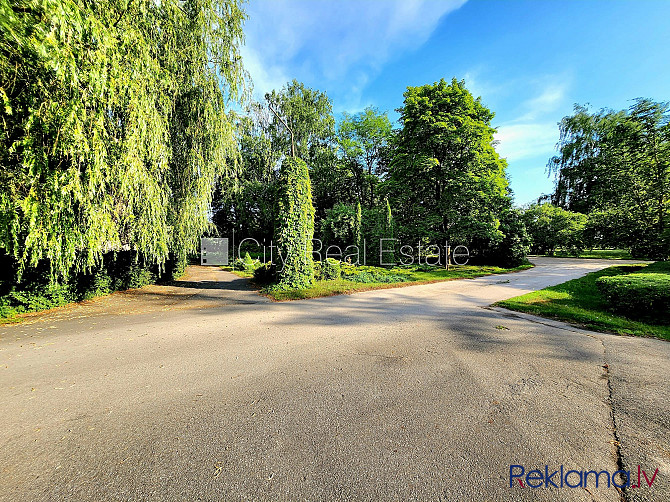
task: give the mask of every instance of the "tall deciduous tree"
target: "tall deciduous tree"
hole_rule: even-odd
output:
[[[594,215],[589,221],[594,224],[598,222],[602,227],[595,232],[603,236],[613,236],[617,239],[606,244],[630,247],[635,255],[666,259],[670,253],[670,108],[667,103],[659,103],[640,98],[629,110],[617,112],[607,110],[591,113],[587,108],[576,106],[574,116],[565,117],[560,123],[559,153],[549,161],[549,173],[556,175],[556,186],[551,200],[561,207]]]
[[[235,146],[232,127],[225,113],[225,99],[238,96],[245,79],[238,48],[242,38],[243,12],[237,0],[136,1],[26,0],[0,0],[0,118],[5,125],[0,143],[0,247],[17,259],[21,268],[48,259],[53,275],[65,275],[73,268],[87,268],[97,263],[105,252],[126,248],[139,252],[147,261],[162,264],[171,254],[181,261],[197,244],[197,239],[206,228],[213,181],[225,172]]]
[[[376,187],[387,170],[388,147],[392,137],[392,126],[386,113],[380,113],[376,108],[368,107],[362,112],[352,116],[345,113],[338,127],[338,141],[343,161],[349,168],[356,182],[357,188],[356,196],[367,203],[368,207],[373,207],[375,203]]]
[[[326,209],[347,199],[348,184],[340,182],[348,175],[337,160],[334,142],[334,120],[331,101],[324,92],[307,87],[302,83],[294,80],[279,90],[274,90],[265,96],[267,104],[274,112],[269,128],[273,150],[285,155],[293,155],[304,160],[308,165],[313,186],[313,192],[318,218],[324,218]]]
[[[494,147],[494,128],[490,125],[494,114],[467,90],[464,82],[453,79],[450,84],[442,80],[433,84],[408,88],[404,95],[404,105],[399,110],[402,127],[397,136],[394,157],[390,165],[387,189],[396,211],[399,232],[404,238],[418,239],[423,238],[437,242],[452,240],[468,241],[474,237],[499,240],[503,236],[498,229],[500,212],[510,205],[510,194],[505,171],[507,162],[499,157]]]
[[[274,140],[273,149],[292,155],[291,147],[292,141],[295,146],[295,156],[302,159],[310,165],[321,149],[329,147],[334,135],[334,119],[332,113],[332,103],[326,94],[320,91],[311,89],[300,82],[295,79],[279,91],[274,90],[265,96],[270,107],[276,111],[280,118],[274,117],[271,123],[272,136]]]

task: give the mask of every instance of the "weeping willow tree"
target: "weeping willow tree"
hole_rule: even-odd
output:
[[[228,100],[241,98],[247,82],[238,49],[243,37],[244,13],[238,0],[0,0],[0,87],[2,134],[0,145],[0,248],[17,260],[19,271],[47,260],[54,278],[95,266],[106,252],[124,249],[136,251],[147,263],[162,264],[171,257],[181,262],[197,246],[198,238],[209,226],[208,213],[214,181],[227,173],[235,156],[233,129],[224,109]]]

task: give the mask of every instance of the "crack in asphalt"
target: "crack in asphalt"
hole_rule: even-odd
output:
[[[607,360],[607,351],[604,341],[596,336],[588,334],[587,335],[599,340],[603,347],[603,358],[605,362],[603,366],[607,378],[608,396],[608,405],[610,409],[610,414],[612,426],[612,431],[614,439],[614,443],[616,454],[617,470],[624,471],[624,463],[621,448],[621,444],[617,426],[616,415],[614,403],[612,382],[610,377],[609,364]],[[627,488],[625,486],[621,488],[616,487],[620,494],[621,502],[628,502],[629,498]]]
[[[607,403],[610,410],[610,416],[613,439],[612,443],[615,447],[617,471],[624,471],[624,465],[620,439],[617,426],[615,406],[614,405],[612,381],[610,377],[609,364],[607,358],[607,349],[603,340],[595,334],[588,333],[581,329],[572,329],[571,325],[563,323],[559,321],[548,322],[544,322],[539,318],[526,313],[521,314],[504,311],[508,310],[501,307],[497,307],[485,306],[484,309],[497,312],[507,317],[511,317],[510,314],[516,317],[538,324],[587,336],[596,340],[602,345],[603,351],[603,363],[602,367],[605,372],[608,394]],[[621,502],[629,502],[630,499],[626,487],[620,488],[615,486],[619,493]],[[594,501],[596,500],[591,492],[589,492]]]

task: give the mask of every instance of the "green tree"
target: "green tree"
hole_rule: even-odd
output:
[[[524,222],[524,215],[522,211],[515,209],[511,209],[503,212],[500,218],[500,229],[504,236],[502,241],[484,241],[474,242],[470,251],[475,255],[473,259],[489,264],[495,264],[504,267],[515,267],[523,264],[526,260],[526,256],[531,249],[532,240]]]
[[[283,259],[280,265],[279,278],[279,287],[288,288],[303,288],[308,287],[314,282],[314,267],[312,255],[312,241],[314,233],[314,209],[312,204],[311,187],[308,168],[303,160],[292,157],[287,157],[282,164],[280,175],[280,184],[281,188],[278,203],[277,244]]]
[[[337,159],[334,141],[334,128],[335,122],[332,110],[332,104],[326,93],[312,89],[294,80],[278,91],[274,90],[265,96],[269,108],[274,111],[269,124],[269,133],[272,140],[272,150],[286,155],[293,155],[293,145],[295,149],[295,156],[304,160],[309,168],[318,220],[323,219],[326,210],[338,202],[352,202],[351,198],[347,195],[348,191],[347,173]]]
[[[254,238],[261,242],[269,243],[273,239],[277,204],[276,195],[278,175],[277,165],[282,154],[272,149],[272,140],[269,129],[270,112],[263,104],[252,102],[246,116],[233,115],[239,152],[236,167],[226,178],[221,179],[217,186],[212,205],[213,214],[212,218],[220,234],[230,236],[235,231],[240,238]]]
[[[354,242],[356,246],[360,249],[362,241],[362,211],[360,202],[357,202],[356,207],[356,211],[354,225]]]
[[[196,249],[198,237],[209,227],[208,212],[214,179],[226,174],[235,146],[232,127],[225,113],[225,99],[238,97],[246,79],[239,54],[244,14],[237,0],[188,0],[181,2],[141,0],[133,2],[58,0],[1,0],[0,9],[0,118],[5,126],[0,144],[0,247],[17,259],[20,269],[47,260],[53,276],[65,276],[72,270],[94,267],[106,252],[131,248],[150,263],[163,264],[170,255],[183,262],[188,252]]]
[[[565,210],[561,208],[548,203],[531,205],[524,213],[523,219],[532,241],[532,251],[539,254],[553,254],[555,250],[562,249],[577,256],[584,248],[584,232],[588,218],[584,214]]]
[[[646,99],[639,99],[626,111],[602,110],[592,114],[586,107],[576,106],[574,115],[564,118],[560,123],[559,153],[548,162],[549,172],[555,176],[556,184],[551,200],[558,206],[590,214],[594,212],[610,216],[591,218],[589,231],[593,238],[603,241],[625,243],[637,257],[667,258],[670,253],[670,127],[670,109],[667,103],[659,103]],[[596,222],[602,224],[600,228],[594,228]],[[620,238],[612,239],[617,233]]]
[[[460,240],[466,242],[475,237],[500,240],[503,234],[498,230],[500,212],[510,206],[510,193],[505,172],[506,162],[497,155],[494,146],[494,130],[490,123],[494,114],[465,88],[465,82],[454,80],[449,84],[442,80],[434,84],[408,88],[404,95],[404,105],[400,110],[402,127],[397,136],[394,157],[390,165],[386,189],[395,208],[398,231],[404,239],[426,239],[435,242]]]
[[[291,144],[295,144],[295,156],[304,160],[309,165],[322,148],[330,148],[330,143],[334,136],[334,127],[335,123],[332,112],[332,103],[326,94],[320,91],[311,89],[295,79],[279,91],[274,90],[265,96],[267,103],[281,118],[273,117],[270,126],[274,150],[283,152],[287,155],[292,155]]]
[[[367,206],[372,207],[375,203],[375,189],[387,168],[386,161],[388,154],[388,149],[392,136],[392,126],[386,113],[381,113],[374,108],[368,107],[362,112],[354,116],[344,113],[343,117],[338,126],[338,143],[342,156],[343,161],[349,168],[356,182],[356,195],[359,199],[367,201]]]
[[[394,223],[390,203],[387,197],[385,200],[385,210],[384,233],[384,239],[394,239],[395,235],[394,230]],[[386,244],[383,249],[389,251],[384,253],[384,262],[389,263],[395,263],[395,245],[394,241],[386,241]]]

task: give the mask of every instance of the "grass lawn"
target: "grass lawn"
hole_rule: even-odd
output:
[[[221,266],[220,268],[225,271],[231,272],[240,277],[245,278],[253,278],[253,272],[237,268],[234,271],[232,266]]]
[[[596,279],[605,276],[612,276],[630,273],[670,273],[670,262],[658,262],[650,265],[625,265],[615,266],[554,286],[496,303],[496,305],[513,310],[529,313],[575,323],[592,330],[613,332],[618,334],[656,337],[670,341],[670,322],[657,319],[634,320],[609,311],[596,286]]]
[[[577,256],[568,254],[566,251],[560,250],[555,251],[553,255],[554,257],[569,258],[580,258],[603,259],[632,259],[629,251],[624,249],[594,249],[592,250],[585,250]]]
[[[452,266],[448,271],[443,268],[437,268],[420,267],[387,269],[376,267],[349,267],[353,270],[371,273],[384,279],[378,282],[353,280],[344,273],[344,277],[334,280],[318,280],[309,289],[279,290],[269,286],[261,289],[261,293],[276,301],[296,300],[353,293],[360,291],[393,288],[451,280],[477,277],[518,271],[532,268],[531,264],[509,269],[492,266]],[[236,270],[232,272],[241,277],[253,277],[252,273]],[[223,267],[224,270],[232,271],[231,267]]]

